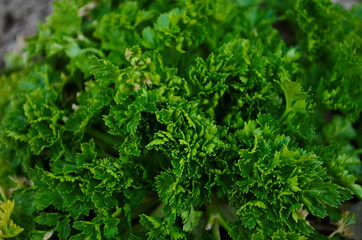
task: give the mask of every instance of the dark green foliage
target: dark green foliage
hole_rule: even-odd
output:
[[[28,41],[29,60],[19,73],[9,73],[0,77],[0,165],[0,191],[3,201],[0,213],[0,236],[22,239],[219,239],[324,239],[305,216],[309,213],[315,219],[325,218],[350,224],[352,217],[338,213],[338,207],[353,196],[362,197],[362,174],[360,158],[359,118],[362,108],[362,32],[361,5],[348,12],[326,0],[291,0],[277,1],[247,0],[111,1],[66,0],[55,2],[53,13],[44,24],[40,24],[38,34]],[[331,235],[342,237],[343,232],[338,230]]]

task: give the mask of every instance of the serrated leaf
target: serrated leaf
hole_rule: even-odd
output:
[[[202,215],[203,214],[202,211],[195,211],[193,206],[191,206],[191,208],[188,212],[187,210],[182,212],[181,215],[182,220],[184,225],[183,226],[183,230],[186,232],[191,232],[196,226],[199,222]]]
[[[120,219],[116,218],[109,218],[104,221],[105,227],[104,225],[105,236],[108,238],[115,238],[119,231],[118,228],[119,230]]]
[[[106,87],[110,85],[112,83],[116,83],[118,79],[118,77],[120,73],[119,69],[110,62],[108,60],[102,59],[98,59],[94,56],[90,56],[88,60],[88,64],[90,68],[91,73],[93,74],[100,85],[101,86]]]
[[[58,235],[61,240],[65,240],[68,239],[69,236],[71,231],[70,222],[70,218],[66,217],[65,216],[62,220],[58,221],[56,226],[54,230],[58,232]]]
[[[284,92],[286,101],[286,112],[293,111],[297,111],[295,112],[301,111],[305,111],[307,107],[307,103],[306,101],[308,96],[305,92],[302,87],[298,82],[286,81],[281,81],[283,82],[279,82],[279,84]]]
[[[81,239],[85,240],[89,240],[93,239],[96,240],[102,240],[100,226],[97,224],[92,222],[84,221],[78,221],[73,224],[73,226],[74,228],[80,231],[81,231],[81,233],[74,235],[69,239],[72,240],[81,240]]]
[[[0,238],[11,238],[16,236],[20,234],[24,229],[16,225],[10,218],[15,206],[15,201],[8,200],[5,202],[0,202]]]

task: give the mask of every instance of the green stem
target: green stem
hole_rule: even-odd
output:
[[[115,158],[113,156],[107,153],[106,152],[102,147],[102,151],[100,152],[101,151],[97,151],[97,156],[100,158],[105,158],[110,159]]]
[[[219,230],[220,224],[226,231],[230,232],[232,230],[231,229],[226,222],[222,212],[219,207],[219,203],[217,199],[215,197],[210,205],[207,205],[207,207],[209,214],[209,218],[206,227],[207,230],[213,229],[213,231],[217,231],[212,228],[217,227]]]
[[[221,240],[220,231],[219,232],[220,224],[218,222],[214,222],[216,223],[214,224],[212,229],[212,233],[214,240]]]
[[[116,155],[117,155],[117,153],[113,147],[117,142],[122,141],[119,139],[115,138],[115,137],[108,134],[105,134],[92,128],[88,128],[90,129],[87,129],[86,133],[94,139],[96,144],[99,148],[102,151],[98,151],[98,155],[101,157],[108,158],[113,158],[112,153]]]
[[[92,128],[88,128],[90,129],[87,129],[86,133],[90,135],[90,136],[102,141],[103,142],[108,144],[112,146],[114,145],[116,141],[119,141],[115,139],[111,135],[105,134],[96,130]]]
[[[163,210],[164,204],[161,202],[158,206],[150,215],[151,216],[160,218],[164,216]]]
[[[219,220],[218,218],[218,224],[219,222],[221,226],[228,232],[232,231],[231,230],[231,229],[228,225],[224,218],[220,216]]]
[[[139,217],[139,215],[145,213],[145,214],[151,209],[155,206],[160,203],[159,199],[156,197],[154,197],[144,203],[140,208],[136,208],[134,212],[132,214],[132,219]]]
[[[284,123],[284,122],[286,119],[290,111],[290,110],[288,107],[284,112],[282,116],[280,118],[280,122]]]
[[[7,201],[7,198],[5,193],[2,187],[0,185],[0,194],[3,199],[4,202]]]
[[[136,233],[141,232],[145,230],[144,226],[140,223],[136,224],[138,225],[133,226],[131,231],[133,232],[131,233]]]

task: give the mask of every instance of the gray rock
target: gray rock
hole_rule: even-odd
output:
[[[332,2],[342,5],[344,8],[349,9],[355,4],[359,2],[362,2],[361,0],[332,0]]]
[[[0,0],[0,68],[4,66],[3,58],[5,53],[11,51],[15,51],[20,52],[25,45],[24,38],[34,35],[38,21],[44,21],[46,16],[50,15],[51,9],[51,2],[54,0]]]
[[[357,219],[357,223],[353,225],[350,225],[350,228],[353,233],[353,239],[358,240],[362,239],[362,201],[359,202],[351,206],[346,207],[345,209],[355,214]]]

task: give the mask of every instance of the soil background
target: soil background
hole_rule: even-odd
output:
[[[50,14],[52,9],[51,4],[54,0],[0,0],[0,69],[4,68],[4,55],[8,52],[21,52],[25,45],[24,39],[32,36],[35,34],[38,21],[44,21],[46,17]],[[351,228],[354,233],[354,239],[362,239],[362,201],[345,208],[357,214],[358,223],[351,227]],[[362,2],[362,0],[331,0],[334,2],[341,5],[347,9],[351,8],[356,2]]]

